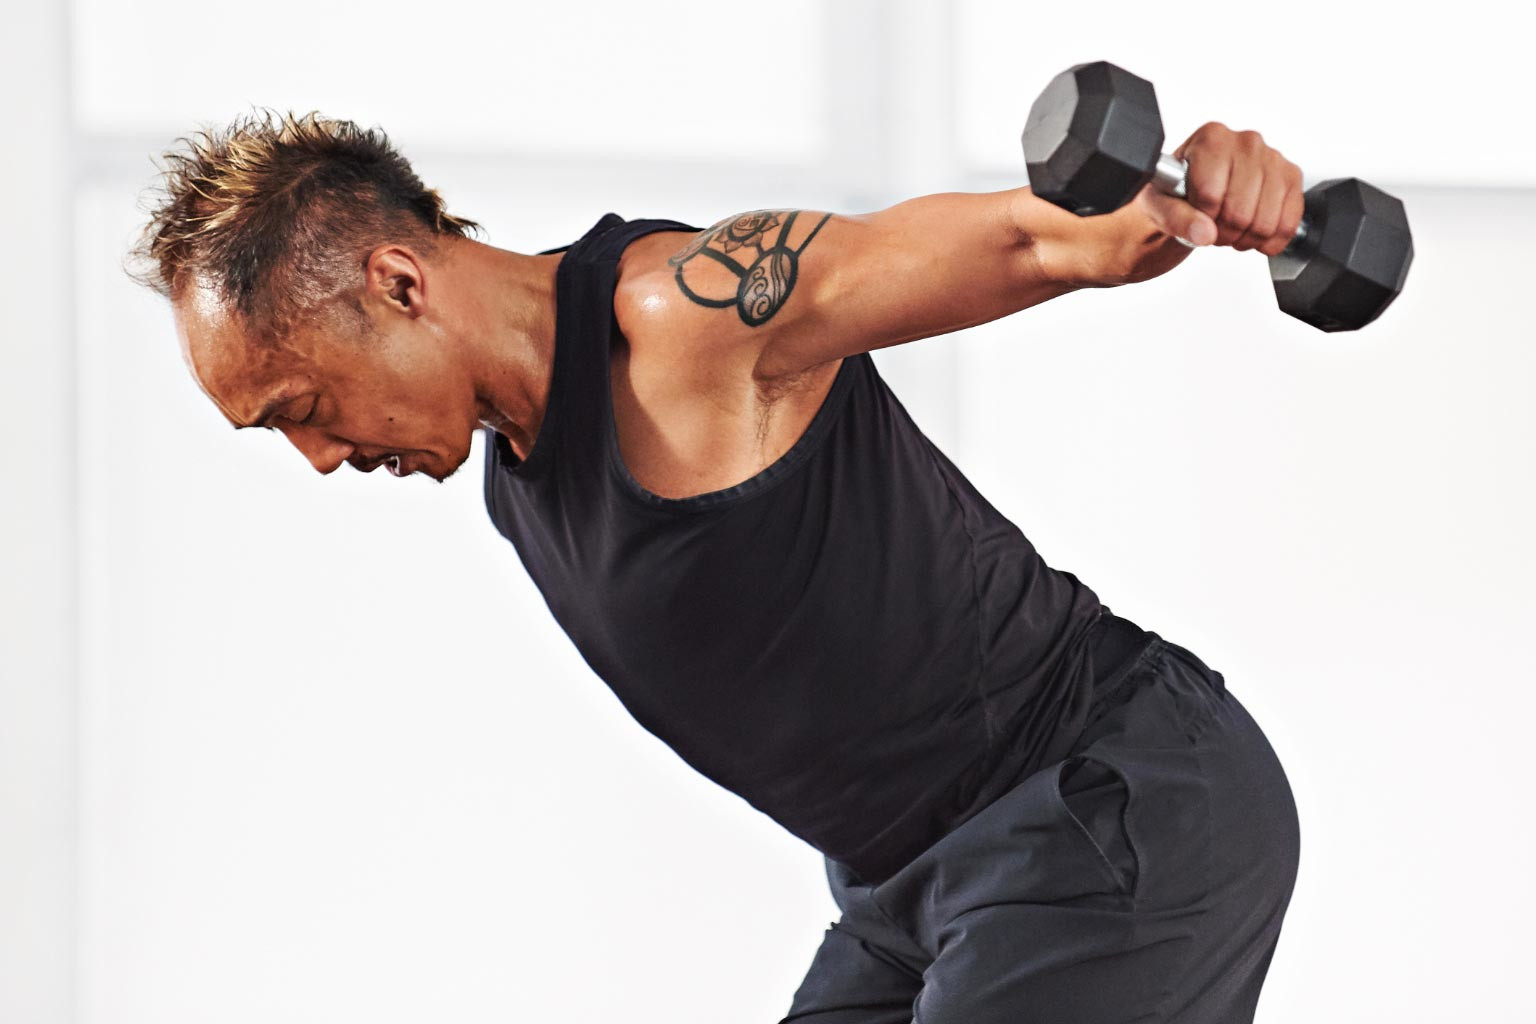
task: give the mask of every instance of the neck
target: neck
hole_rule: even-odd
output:
[[[459,240],[466,282],[479,299],[467,335],[477,346],[475,385],[479,422],[504,435],[520,459],[528,457],[543,420],[553,371],[555,310],[555,271],[563,254],[523,255],[469,240]]]

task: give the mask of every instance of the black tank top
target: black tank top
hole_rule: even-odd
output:
[[[556,336],[547,409],[528,458],[520,461],[502,435],[486,428],[484,495],[491,520],[514,546],[557,621],[634,718],[696,768],[868,882],[881,881],[1028,773],[1067,755],[1095,695],[1084,641],[1103,606],[1073,574],[1049,568],[1017,527],[989,504],[916,426],[866,353],[844,359],[824,402],[798,441],[770,467],[736,486],[679,500],[646,492],[623,465],[611,410],[610,352],[619,330],[612,309],[618,259],[629,242],[652,231],[700,229],[671,220],[626,220],[609,213],[565,252],[556,273]]]

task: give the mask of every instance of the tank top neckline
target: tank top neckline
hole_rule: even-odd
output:
[[[553,301],[555,326],[551,371],[543,419],[527,458],[519,459],[505,436],[491,427],[484,428],[489,432],[490,448],[498,472],[513,478],[531,477],[548,459],[548,451],[554,446],[553,436],[558,428],[554,425],[562,407],[561,394],[571,374],[568,364],[575,359],[571,344],[561,344],[561,333],[569,328],[563,325],[561,297],[570,291],[565,281],[575,259],[583,248],[624,222],[616,213],[607,212],[579,238],[570,244],[540,251],[540,255],[564,253],[556,268]]]
[[[835,418],[836,410],[851,386],[854,357],[843,358],[833,382],[811,420],[793,444],[771,464],[749,478],[728,487],[679,498],[664,497],[647,489],[631,474],[622,457],[612,399],[611,359],[614,335],[621,334],[613,312],[611,290],[605,289],[607,331],[607,345],[595,360],[602,369],[595,383],[599,390],[601,445],[606,457],[606,467],[626,495],[644,507],[682,514],[725,508],[764,493],[787,478],[810,457]],[[518,462],[506,436],[488,427],[498,470],[513,477],[529,477],[548,460],[554,437],[563,428],[553,427],[553,418],[561,413],[563,392],[582,383],[568,379],[580,363],[571,348],[584,339],[569,336],[578,326],[561,320],[562,295],[570,291],[567,275],[574,272],[574,251],[618,226],[602,227],[615,214],[606,214],[583,238],[568,248],[556,270],[555,291],[556,319],[552,374],[543,421],[527,458]],[[616,267],[622,249],[607,260]],[[639,237],[625,240],[625,246]]]

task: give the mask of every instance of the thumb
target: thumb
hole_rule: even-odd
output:
[[[1149,184],[1139,194],[1138,201],[1146,214],[1162,231],[1196,247],[1210,245],[1217,241],[1217,227],[1213,219],[1185,200],[1164,193]]]

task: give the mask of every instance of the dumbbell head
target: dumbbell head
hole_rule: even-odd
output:
[[[1305,192],[1305,234],[1268,262],[1279,309],[1321,330],[1332,332],[1358,329],[1375,320],[1402,291],[1413,256],[1412,240],[1403,204],[1398,199],[1365,182],[1353,178],[1322,181]]]
[[[1031,106],[1022,139],[1030,186],[1035,195],[1082,216],[1107,213],[1126,205],[1152,178],[1165,140],[1153,84],[1106,61],[1076,65],[1056,76]]]

